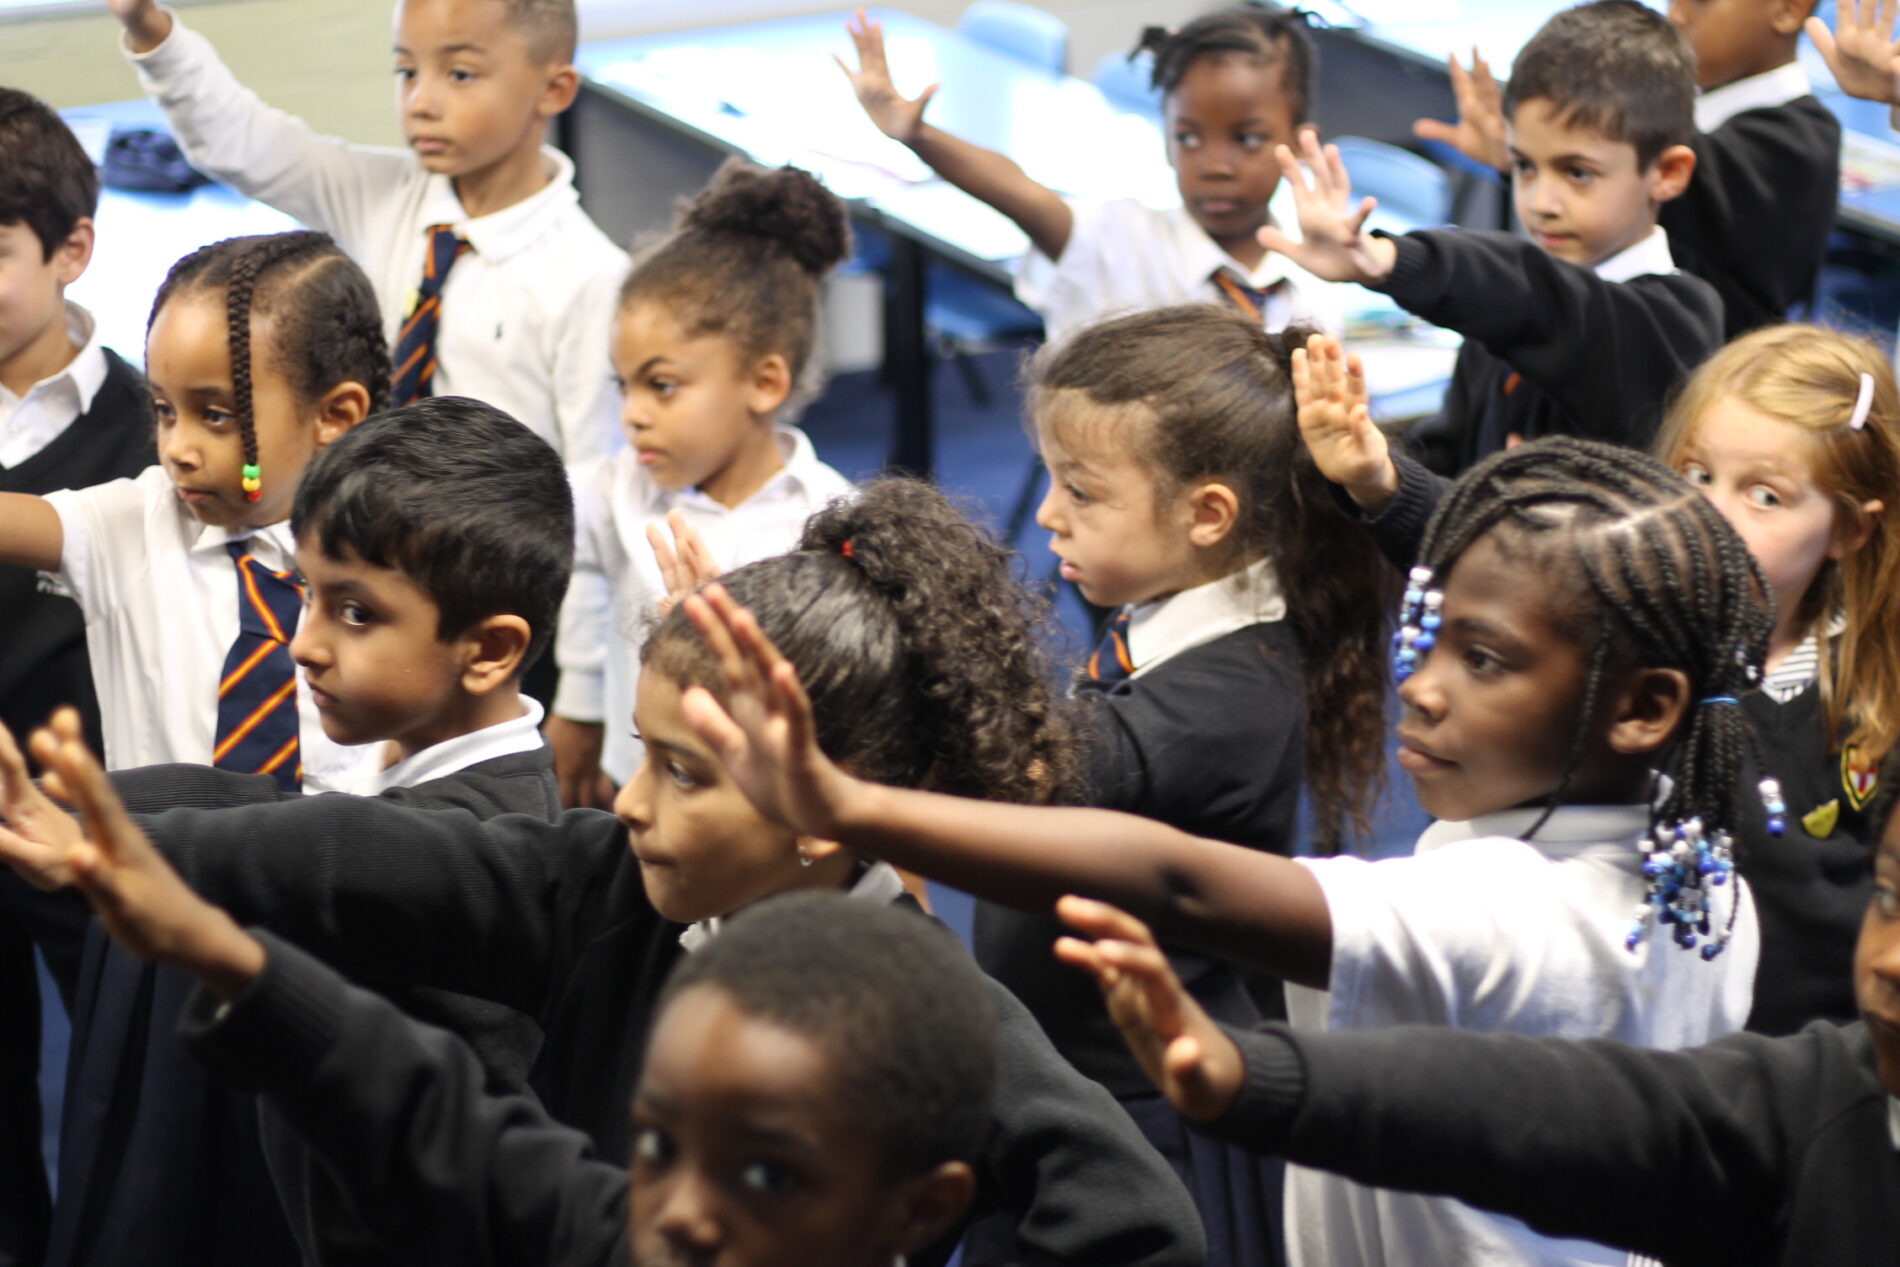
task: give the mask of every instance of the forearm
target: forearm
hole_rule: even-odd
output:
[[[1109,902],[1144,920],[1166,944],[1201,950],[1300,983],[1324,988],[1331,960],[1331,925],[1323,894],[1309,870],[1287,859],[1193,836],[1151,819],[1096,809],[1008,805],[855,782],[835,829],[837,840],[868,856],[877,857],[994,902],[1046,914],[1059,896],[1073,893]]]
[[[64,540],[64,532],[58,513],[48,501],[36,495],[0,493],[0,562],[54,573],[60,569]]]
[[[1004,214],[1027,234],[1035,248],[1053,260],[1059,258],[1067,245],[1073,225],[1073,212],[1057,193],[1030,178],[1017,163],[1000,153],[979,146],[925,123],[908,146],[946,181]]]

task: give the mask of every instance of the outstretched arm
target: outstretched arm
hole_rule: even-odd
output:
[[[1352,199],[1349,175],[1336,146],[1321,147],[1314,129],[1302,131],[1300,159],[1288,145],[1276,146],[1276,158],[1295,201],[1302,236],[1297,242],[1272,224],[1258,230],[1261,245],[1286,257],[1323,280],[1375,286],[1392,272],[1397,252],[1390,240],[1365,233],[1364,226],[1377,201],[1369,196],[1355,204]]]
[[[1900,16],[1900,0],[1837,0],[1836,28],[1832,32],[1820,17],[1808,17],[1805,28],[1844,92],[1863,99],[1900,105],[1900,43],[1894,40],[1896,16]]]
[[[0,562],[42,571],[55,572],[60,568],[64,543],[64,532],[58,514],[44,498],[26,494],[0,493]]]
[[[888,66],[881,24],[869,20],[861,7],[847,27],[858,52],[859,68],[854,71],[842,58],[835,58],[869,117],[886,135],[906,145],[945,180],[1007,216],[1027,234],[1035,248],[1052,259],[1060,259],[1073,229],[1073,212],[1057,193],[1030,178],[1018,164],[1001,154],[970,143],[923,121],[924,110],[938,88],[933,83],[914,98],[904,98],[896,89]]]
[[[1325,988],[1331,961],[1331,920],[1320,885],[1308,869],[1285,858],[1191,836],[1152,820],[1102,810],[1004,805],[859,781],[833,764],[817,746],[810,705],[793,667],[766,638],[751,615],[716,584],[686,600],[685,608],[719,663],[730,712],[703,688],[693,688],[683,700],[688,719],[762,813],[802,833],[832,840],[991,900],[1031,911],[1049,911],[1059,896],[1077,892],[1115,903],[1155,927],[1163,941],[1220,955],[1301,984]]]

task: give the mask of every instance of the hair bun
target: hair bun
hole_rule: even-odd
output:
[[[705,190],[680,206],[680,229],[758,237],[774,242],[813,277],[824,275],[850,255],[851,239],[848,217],[842,202],[809,173],[795,167],[761,168],[738,159],[729,159],[715,174]]]

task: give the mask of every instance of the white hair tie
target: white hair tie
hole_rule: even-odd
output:
[[[1857,400],[1848,423],[1851,430],[1860,431],[1865,427],[1873,402],[1875,390],[1875,381],[1872,374],[1864,371],[1860,375],[1860,382]]]

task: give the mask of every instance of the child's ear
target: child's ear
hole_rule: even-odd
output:
[[[515,678],[532,640],[532,629],[525,619],[511,612],[487,616],[463,634],[459,640],[466,649],[461,684],[465,692],[472,696],[486,696]]]
[[[1674,145],[1663,150],[1651,164],[1648,175],[1650,200],[1657,203],[1668,202],[1682,195],[1690,184],[1696,165],[1695,151],[1687,145]]]
[[[95,244],[94,221],[89,217],[82,217],[75,221],[71,232],[54,248],[53,261],[58,281],[62,287],[73,285],[85,271],[92,257]]]
[[[1872,499],[1858,505],[1850,514],[1841,516],[1827,551],[1827,557],[1839,561],[1853,554],[1866,545],[1872,534],[1878,518],[1884,511],[1884,501]]]
[[[774,352],[761,357],[753,363],[749,372],[747,407],[755,415],[762,416],[774,413],[782,407],[791,394],[794,385],[793,376],[787,360],[782,353]]]
[[[900,1184],[889,1207],[894,1223],[895,1249],[907,1256],[917,1253],[935,1242],[962,1218],[974,1196],[975,1180],[970,1165],[960,1161],[949,1161],[920,1176]]]
[[[536,107],[537,116],[544,119],[550,119],[566,111],[576,99],[580,83],[579,71],[572,64],[563,64],[551,70]]]
[[[1692,703],[1689,697],[1689,678],[1682,670],[1670,668],[1644,668],[1633,672],[1615,702],[1613,716],[1607,739],[1610,750],[1623,754],[1649,753],[1661,749],[1675,733]]]
[[[1222,482],[1210,481],[1188,491],[1185,495],[1189,521],[1188,534],[1191,544],[1201,548],[1212,548],[1227,539],[1237,526],[1241,512],[1240,499],[1230,486]]]
[[[351,380],[337,385],[324,394],[317,403],[317,442],[320,447],[332,442],[369,416],[371,405],[370,392],[361,384]]]
[[[1817,7],[1816,0],[1781,0],[1775,5],[1771,18],[1770,27],[1776,34],[1786,37],[1793,37],[1799,34],[1806,20]]]

